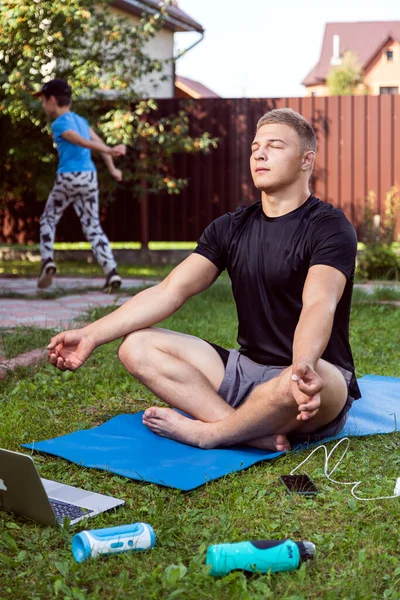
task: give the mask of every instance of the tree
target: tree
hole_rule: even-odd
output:
[[[327,84],[330,95],[353,95],[357,88],[361,89],[363,94],[366,90],[361,87],[363,82],[362,68],[353,52],[348,51],[344,53],[342,62],[340,65],[332,67],[327,77]]]
[[[99,128],[108,143],[127,143],[130,148],[124,169],[129,178],[132,191],[137,197],[146,182],[148,191],[166,190],[170,193],[178,193],[187,184],[171,172],[172,157],[177,152],[207,152],[217,144],[206,132],[198,137],[190,136],[188,115],[183,111],[164,119],[157,119],[157,104],[153,99],[141,100],[136,90],[143,76],[159,78],[163,64],[149,57],[145,50],[146,44],[162,27],[166,8],[164,4],[156,14],[143,14],[139,24],[135,27],[126,19],[111,14],[107,0],[64,0],[58,3],[51,0],[3,0],[0,6],[0,123],[3,133],[0,143],[0,193],[2,198],[25,199],[34,196],[45,200],[52,181],[56,157],[51,138],[49,127],[38,100],[31,95],[46,81],[58,76],[69,81],[74,93],[74,108],[81,114],[88,117],[92,125]]]

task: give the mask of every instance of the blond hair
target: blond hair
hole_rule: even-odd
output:
[[[297,133],[300,139],[301,147],[302,152],[310,151],[317,152],[317,142],[315,133],[313,128],[304,117],[292,109],[288,108],[282,108],[280,109],[275,109],[263,115],[259,120],[256,128],[257,130],[264,125],[269,124],[283,124],[292,127]]]

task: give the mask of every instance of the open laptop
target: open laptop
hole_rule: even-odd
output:
[[[91,517],[124,504],[123,500],[52,481],[40,477],[32,457],[26,454],[11,451],[0,448],[0,510],[11,512],[19,516],[26,517],[45,525],[52,525],[63,524],[65,517],[69,517],[70,523],[74,524],[85,518]]]

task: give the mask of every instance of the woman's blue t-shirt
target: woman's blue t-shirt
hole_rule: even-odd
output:
[[[52,122],[51,126],[59,157],[59,164],[57,169],[57,173],[91,171],[97,171],[91,157],[91,150],[69,142],[62,138],[62,134],[68,130],[72,130],[76,132],[84,138],[90,140],[90,127],[87,120],[73,112],[67,112],[56,119]]]

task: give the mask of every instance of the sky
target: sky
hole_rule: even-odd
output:
[[[318,61],[326,22],[361,21],[381,21],[400,20],[400,0],[283,0],[178,0],[179,7],[203,26],[206,34],[201,42],[176,61],[176,74],[197,80],[223,97],[280,97],[303,96],[305,88],[300,83]],[[200,33],[175,33],[176,51],[183,50],[200,39]]]

